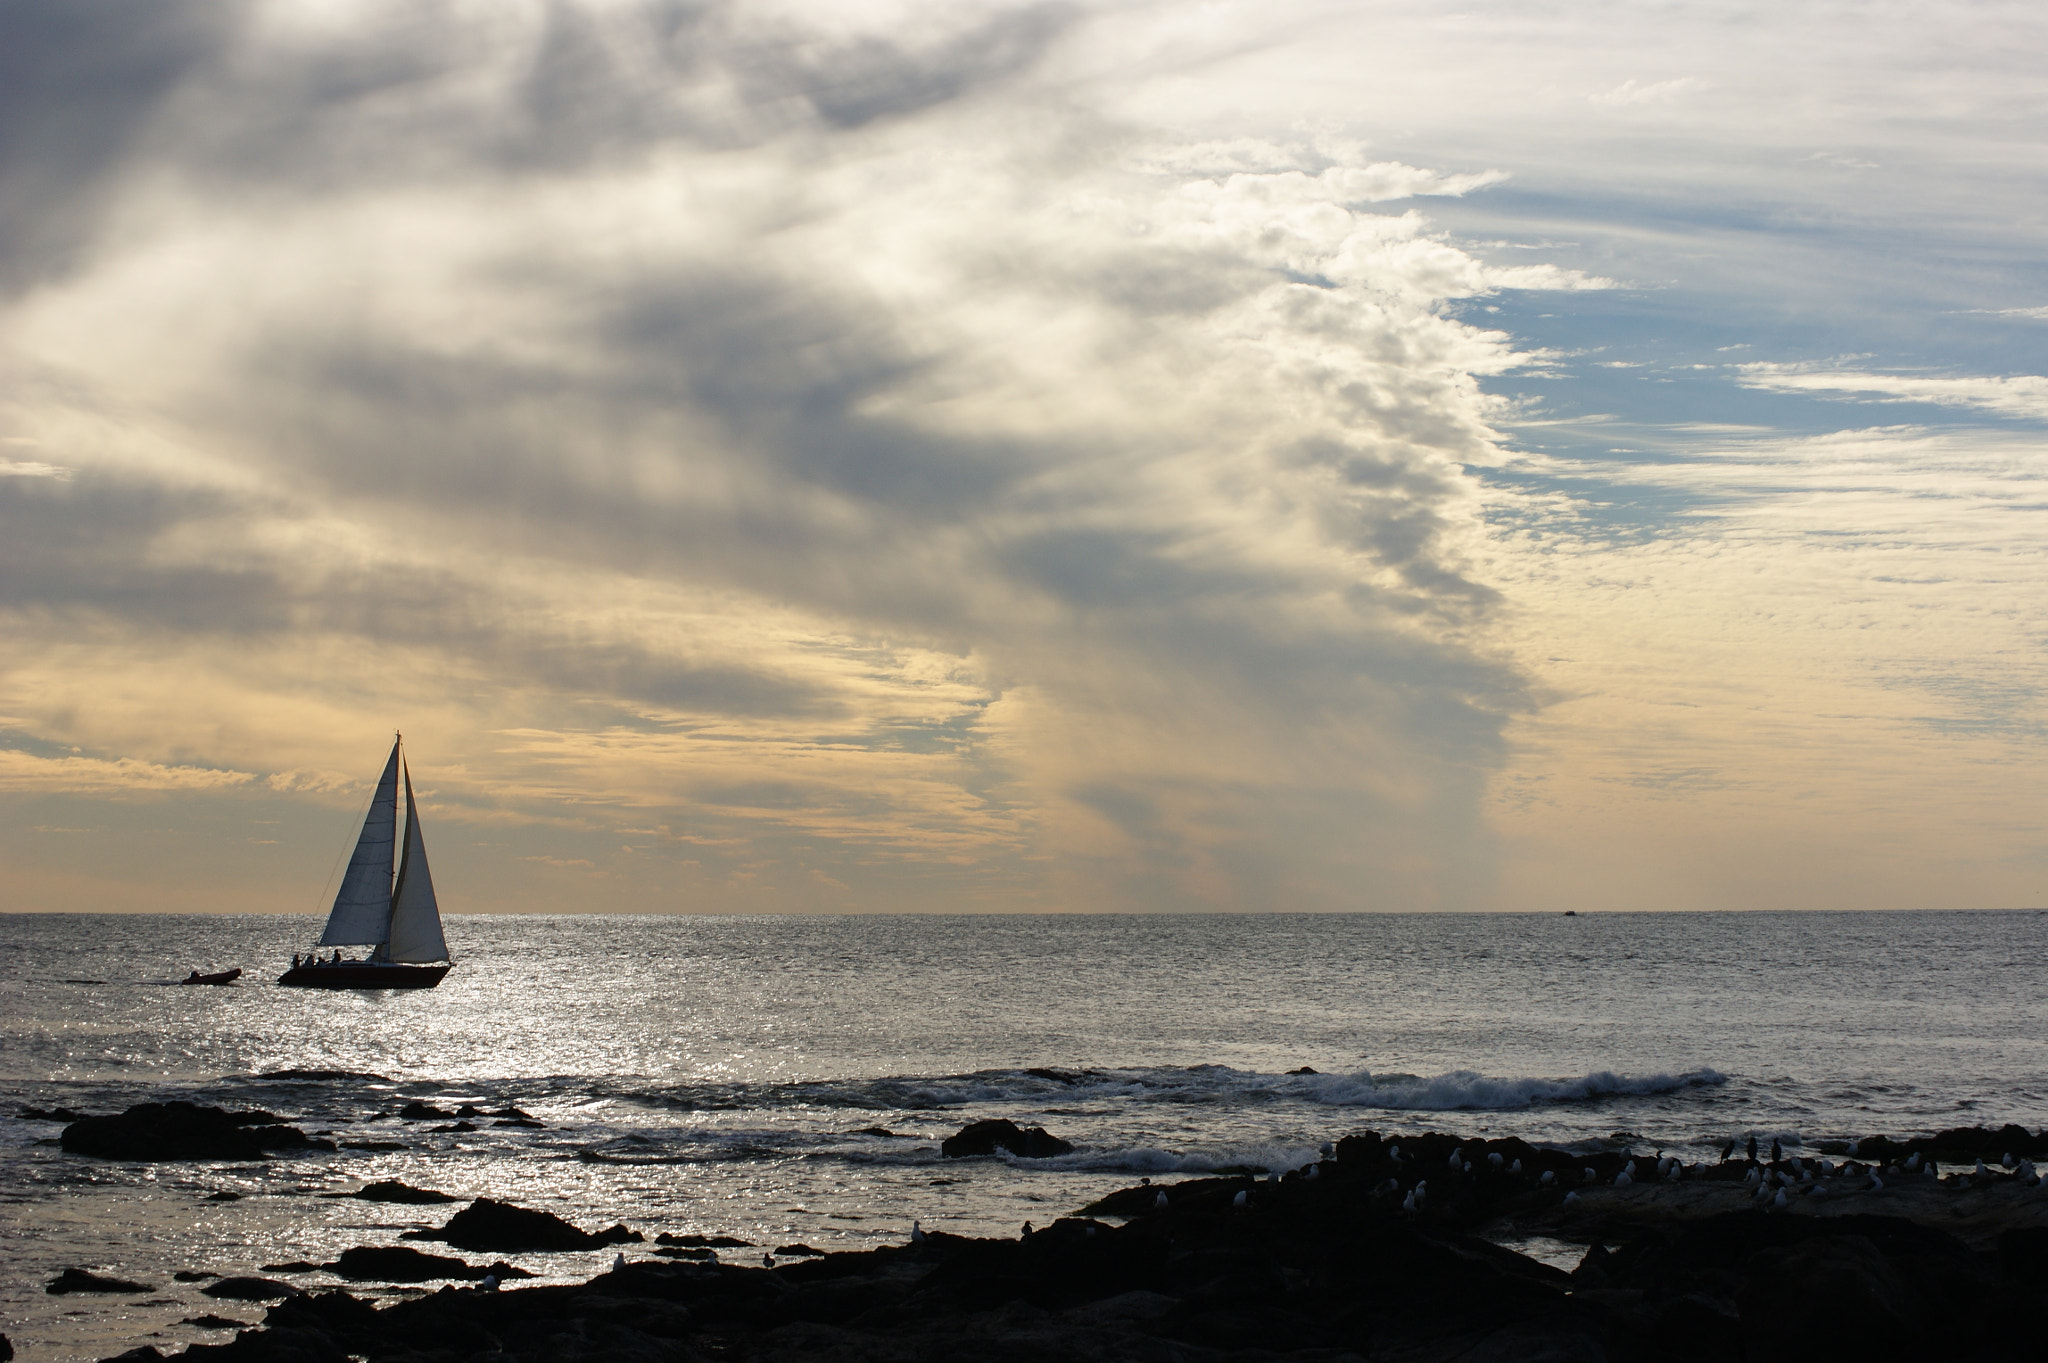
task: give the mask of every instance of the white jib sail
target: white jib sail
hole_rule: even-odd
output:
[[[397,887],[391,905],[387,959],[401,963],[437,962],[448,957],[408,768],[404,775],[407,826],[405,848]]]
[[[391,881],[394,849],[399,748],[396,743],[381,775],[356,846],[318,945],[335,946],[383,943],[387,938],[391,909]]]

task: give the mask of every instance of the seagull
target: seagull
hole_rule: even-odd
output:
[[[1397,1144],[1390,1147],[1389,1152],[1389,1159],[1393,1162],[1397,1163],[1401,1161],[1401,1155],[1400,1146]]]
[[[1457,1172],[1464,1164],[1462,1146],[1452,1152],[1448,1160],[1448,1167]]]
[[[1779,1211],[1785,1210],[1789,1203],[1788,1194],[1781,1187],[1773,1201],[1773,1206]]]
[[[1845,1154],[1852,1158],[1857,1157],[1860,1153],[1860,1140],[1856,1139],[1852,1139],[1846,1147]]]
[[[623,1271],[627,1266],[627,1261],[623,1253],[616,1254],[612,1267],[612,1272]]]
[[[1540,1186],[1551,1186],[1555,1184],[1556,1178],[1554,1171],[1545,1169],[1542,1173],[1539,1179]]]
[[[1679,1181],[1682,1176],[1683,1168],[1678,1160],[1672,1159],[1667,1176],[1669,1181]]]
[[[1334,1144],[1326,1142],[1320,1146],[1319,1153],[1323,1159],[1329,1159],[1334,1158],[1336,1152]]]
[[[769,1269],[774,1269],[776,1265],[772,1252],[763,1254],[763,1267]]]
[[[1771,1162],[1774,1164],[1781,1162],[1783,1158],[1783,1153],[1780,1141],[1775,1137],[1771,1144]]]
[[[479,1284],[479,1290],[489,1292],[496,1291],[500,1283],[496,1276],[487,1274]]]
[[[1155,1210],[1165,1210],[1169,1204],[1169,1200],[1166,1192],[1163,1189],[1156,1194],[1153,1205]]]
[[[1753,1163],[1758,1159],[1758,1142],[1753,1132],[1748,1138],[1747,1147],[1747,1157]]]
[[[922,1230],[919,1222],[914,1221],[910,1236],[910,1243],[914,1246],[920,1246],[927,1243],[927,1236]]]
[[[1616,1176],[1613,1185],[1618,1188],[1624,1188],[1632,1185],[1633,1179],[1628,1171],[1624,1170]]]
[[[1583,1172],[1583,1181],[1588,1183],[1596,1181],[1598,1176],[1596,1170],[1591,1167],[1586,1167]]]
[[[1624,1167],[1623,1172],[1631,1177],[1636,1173],[1637,1167],[1635,1159],[1630,1159]]]
[[[1501,1169],[1505,1162],[1504,1156],[1499,1152],[1488,1152],[1486,1158],[1490,1167],[1497,1171]]]
[[[2017,1162],[2016,1158],[2012,1153],[2008,1152],[2003,1155],[2002,1162],[2002,1166],[2007,1169],[2011,1169],[2015,1167]]]
[[[1572,1206],[1578,1204],[1581,1200],[1578,1193],[1574,1192],[1567,1192],[1563,1200],[1563,1206]]]
[[[1873,1173],[1865,1191],[1882,1191],[1885,1185],[1880,1177]]]
[[[1034,1231],[1033,1224],[1029,1221],[1023,1222],[1021,1234],[1022,1238],[1028,1238],[1033,1235]]]
[[[1976,1161],[1973,1173],[1978,1176],[1988,1175],[1989,1171],[1980,1157]]]
[[[1240,1190],[1235,1194],[1232,1203],[1233,1208],[1241,1210],[1247,1207],[1248,1201],[1248,1193],[1244,1190]]]
[[[1417,1210],[1416,1193],[1412,1189],[1406,1196],[1402,1204],[1402,1209],[1405,1213],[1414,1214]]]
[[[1319,1165],[1315,1164],[1309,1164],[1302,1169],[1302,1177],[1305,1179],[1313,1179],[1319,1176]]]
[[[1518,1157],[1509,1168],[1508,1173],[1519,1176],[1523,1173],[1523,1163]]]
[[[1907,1172],[1917,1172],[1921,1166],[1922,1158],[1920,1152],[1914,1152],[1903,1166]]]
[[[1725,1145],[1721,1155],[1721,1162],[1725,1163],[1732,1157],[1737,1147],[1737,1142],[1731,1138]]]

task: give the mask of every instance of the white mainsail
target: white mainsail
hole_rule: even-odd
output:
[[[426,963],[449,958],[440,919],[408,768],[404,772],[407,832],[397,886],[392,902],[386,958],[398,963]]]
[[[358,841],[318,945],[323,946],[374,945],[381,948],[371,959],[412,964],[449,959],[409,775],[401,756],[402,740],[397,740],[381,775]],[[394,859],[397,829],[397,791],[402,771],[406,802],[406,831],[403,853]],[[393,881],[394,860],[397,864],[397,881]]]
[[[400,754],[396,741],[380,777],[358,841],[318,945],[323,946],[379,944],[387,939],[391,914],[393,857],[396,828],[396,793]]]

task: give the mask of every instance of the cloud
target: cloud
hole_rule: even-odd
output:
[[[1599,105],[1618,107],[1636,105],[1670,103],[1687,94],[1711,88],[1711,83],[1694,77],[1681,77],[1645,84],[1631,78],[1612,88],[1587,96],[1589,102]]]
[[[164,765],[127,758],[108,760],[79,756],[45,757],[17,750],[0,749],[0,792],[57,792],[103,796],[147,792],[203,792],[229,790],[249,784],[254,778],[251,773],[190,766]]]
[[[69,480],[75,473],[74,469],[41,462],[0,460],[0,477],[46,478],[61,481]]]
[[[2004,416],[2038,420],[2048,418],[2048,377],[2027,375],[1942,377],[1897,373],[1881,373],[1768,363],[1740,365],[1741,381],[1747,386],[1770,391],[1856,394],[1857,400],[1885,403],[1921,403],[1968,408]]]
[[[535,856],[607,869],[623,827],[667,826],[710,885],[843,886],[855,905],[1354,907],[1468,903],[1486,873],[1475,803],[1524,685],[1476,636],[1499,599],[1471,570],[1482,506],[1467,464],[1495,457],[1483,377],[1525,363],[1506,337],[1447,316],[1441,303],[1504,289],[1598,289],[1610,281],[1550,264],[1495,267],[1386,201],[1481,192],[1500,172],[1426,169],[1313,139],[1227,150],[1119,127],[1061,93],[1074,12],[1027,6],[904,28],[721,6],[416,11],[395,26],[266,6],[216,32],[152,104],[142,152],[82,164],[98,224],[5,322],[10,422],[76,476],[0,480],[1,606],[17,646],[0,670],[0,699],[44,737],[122,761],[202,750],[290,797],[338,796],[402,724],[443,823],[552,830]]]

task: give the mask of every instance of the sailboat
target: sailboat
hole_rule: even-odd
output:
[[[433,988],[452,967],[443,932],[409,773],[402,754],[402,735],[397,736],[381,775],[358,840],[315,951],[278,978],[279,985],[341,989]],[[331,959],[320,959],[318,949],[366,945],[374,949],[362,960],[343,960],[338,949]],[[398,789],[403,783],[406,827],[401,851],[398,841]]]

